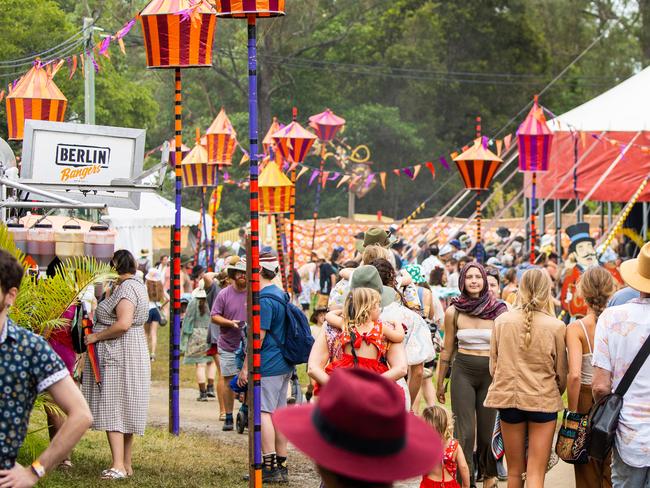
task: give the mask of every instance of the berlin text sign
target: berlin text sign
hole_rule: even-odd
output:
[[[120,183],[138,176],[142,173],[146,130],[67,123],[26,120],[25,127],[20,181],[26,184],[45,187],[56,192],[65,192],[71,198],[84,197],[80,200],[91,203],[105,203],[111,206],[135,207],[139,206],[139,192],[129,190],[128,184]]]

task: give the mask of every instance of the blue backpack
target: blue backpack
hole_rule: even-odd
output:
[[[287,298],[283,300],[271,294],[264,294],[259,298],[268,298],[282,304],[285,309],[285,318],[284,322],[285,332],[285,340],[283,344],[270,329],[268,332],[279,347],[284,358],[288,363],[294,365],[307,363],[314,341],[307,318],[304,313]]]

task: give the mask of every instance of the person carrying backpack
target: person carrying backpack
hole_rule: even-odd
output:
[[[278,436],[272,422],[271,415],[278,409],[286,406],[288,387],[295,364],[306,363],[313,340],[306,318],[302,312],[290,303],[285,292],[271,282],[279,272],[279,262],[276,252],[271,250],[260,253],[260,310],[262,347],[261,352],[261,409],[263,469],[262,478],[264,483],[288,483],[287,452],[287,440],[282,436]],[[241,385],[247,382],[248,376],[246,360],[238,379]],[[305,319],[303,324],[293,311],[297,311]],[[305,327],[308,340],[305,336]]]

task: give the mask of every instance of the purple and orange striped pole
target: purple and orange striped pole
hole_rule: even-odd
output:
[[[285,263],[284,252],[284,246],[282,237],[284,224],[284,219],[282,214],[275,214],[276,241],[276,245],[278,256],[278,260],[280,264],[280,269],[282,284],[284,290],[288,290],[287,285],[287,279]]]
[[[258,126],[257,81],[256,15],[248,15],[248,52],[249,74],[249,146],[250,158],[249,166],[250,188],[250,208],[251,244],[249,269],[251,278],[251,322],[250,326],[252,339],[248,341],[248,357],[252,357],[252,366],[249,376],[249,394],[252,388],[252,413],[252,434],[252,460],[250,485],[256,488],[262,488],[261,414],[261,324],[260,320],[259,243],[259,193],[258,180],[259,174],[258,151]]]
[[[170,381],[169,386],[169,431],[174,435],[180,435],[179,372],[180,364],[181,306],[180,302],[181,294],[180,279],[181,257],[181,227],[182,175],[181,165],[182,157],[182,83],[181,68],[175,68],[175,97],[174,101],[175,113],[175,144],[176,155],[174,164],[175,176],[175,220],[172,232],[172,278],[171,282],[172,306],[172,313],[170,345],[169,364]]]

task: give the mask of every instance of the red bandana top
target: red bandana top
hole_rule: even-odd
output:
[[[344,332],[342,339],[342,344],[344,348],[348,343],[355,349],[359,349],[364,341],[367,345],[374,345],[377,349],[380,357],[384,356],[387,349],[387,345],[383,333],[383,323],[380,321],[376,321],[372,329],[365,333],[361,333],[354,327],[355,340],[353,344],[352,339],[348,332]]]

